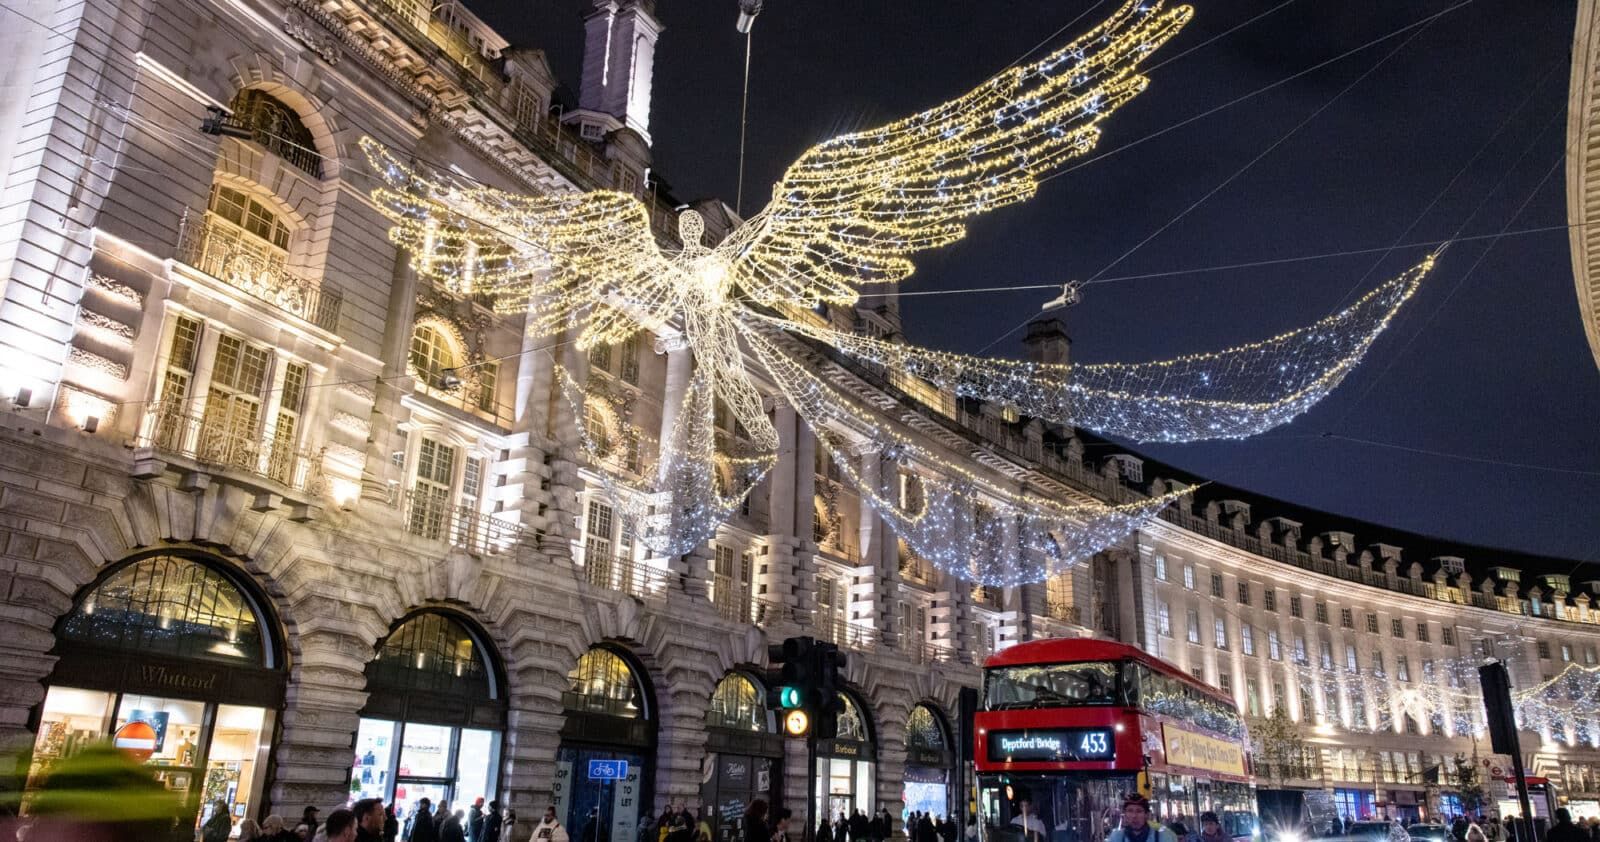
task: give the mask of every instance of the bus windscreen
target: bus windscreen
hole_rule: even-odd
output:
[[[1115,662],[1078,662],[1070,663],[1001,667],[988,670],[986,682],[986,710],[1041,707],[1113,705],[1126,704],[1126,696],[1122,689],[1122,664]]]

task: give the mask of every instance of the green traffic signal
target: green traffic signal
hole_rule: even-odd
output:
[[[803,706],[802,694],[800,688],[792,686],[785,686],[780,689],[779,698],[780,704],[782,708],[789,709],[799,708]]]

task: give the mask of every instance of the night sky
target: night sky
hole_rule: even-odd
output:
[[[1513,112],[1510,124],[1405,238],[1408,243],[1484,233],[1565,224],[1564,147],[1573,6],[1551,0],[1470,0],[1442,18],[1244,174],[1109,271],[1107,265],[1240,169],[1404,41],[1395,37],[1263,94],[1054,179],[1033,200],[975,220],[966,241],[922,257],[904,291],[1057,283],[1102,274],[1109,278],[1391,245]],[[1600,380],[1578,318],[1565,230],[1499,239],[1469,276],[1489,241],[1457,244],[1358,370],[1317,408],[1286,427],[1243,442],[1136,447],[1152,457],[1216,480],[1296,503],[1442,538],[1578,559],[1600,560],[1594,505],[1600,498]],[[768,0],[755,29],[745,211],[749,215],[785,167],[807,147],[842,131],[868,128],[957,96],[1011,63],[1093,4],[1093,0]],[[1417,261],[1428,249],[1414,245],[1377,262],[1376,254],[1095,284],[1065,317],[1078,361],[1136,361],[1224,347],[1309,323]],[[1457,4],[1459,0],[1376,3],[1293,0],[1261,20],[1152,72],[1151,89],[1107,120],[1098,154],[1116,149]],[[659,0],[657,11],[666,28],[658,46],[651,126],[659,171],[679,198],[734,197],[744,39],[733,28],[736,0]],[[974,352],[1034,313],[1049,291],[907,297],[902,306],[908,338],[918,344]],[[557,76],[576,88],[586,0],[467,0],[514,43],[545,49]],[[1153,60],[1159,63],[1276,6],[1283,0],[1200,0],[1194,21]],[[1578,472],[1535,470],[1350,442],[1348,438]],[[1108,0],[1050,45],[1061,44],[1117,5]],[[1020,355],[1019,333],[995,346],[994,353]]]

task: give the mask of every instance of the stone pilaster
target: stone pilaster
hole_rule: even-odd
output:
[[[359,713],[366,700],[364,666],[373,653],[371,644],[337,628],[341,605],[331,598],[315,597],[301,600],[295,609],[307,618],[322,617],[326,622],[303,621],[301,628],[299,660],[290,676],[278,742],[273,753],[273,771],[266,812],[287,816],[299,815],[305,806],[314,805],[326,810],[347,800],[353,741],[359,722]]]

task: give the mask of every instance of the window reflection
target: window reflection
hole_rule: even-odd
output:
[[[248,598],[222,574],[192,560],[166,555],[151,557],[123,567],[85,596],[61,624],[61,636],[64,640],[106,648],[267,666],[258,618]]]
[[[747,731],[763,732],[767,730],[767,711],[761,694],[751,680],[740,674],[729,674],[718,684],[713,694],[707,718],[707,726]]]
[[[569,710],[632,718],[643,718],[641,689],[630,666],[618,654],[602,648],[594,648],[585,653],[569,675],[570,688],[563,698],[564,706]]]

